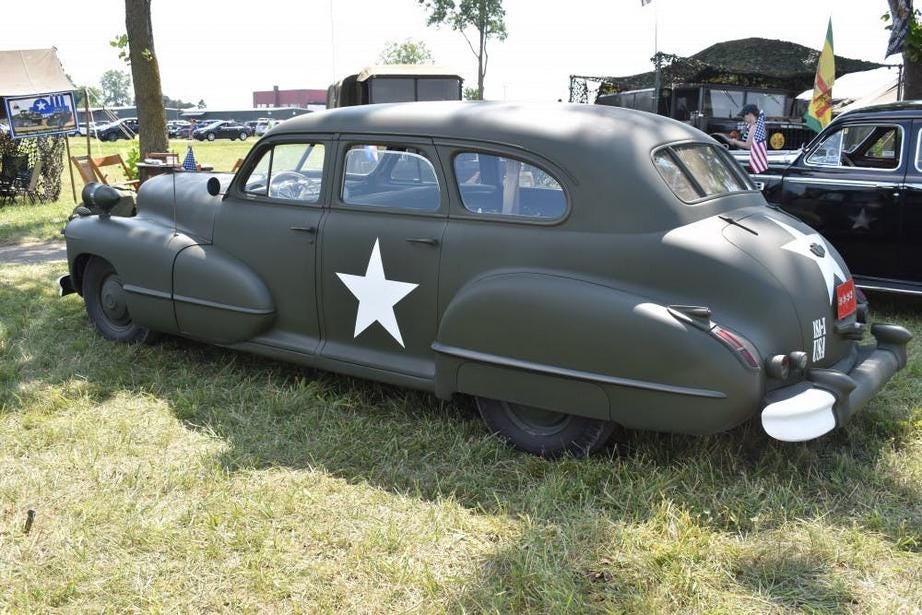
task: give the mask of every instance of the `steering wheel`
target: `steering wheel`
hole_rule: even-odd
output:
[[[269,183],[268,196],[270,197],[294,200],[315,200],[319,195],[319,190],[320,184],[319,180],[312,179],[297,171],[283,171],[273,175]]]

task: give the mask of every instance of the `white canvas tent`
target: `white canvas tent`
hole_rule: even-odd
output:
[[[899,71],[897,67],[882,67],[876,69],[846,74],[836,79],[832,88],[833,104],[833,114],[837,115],[844,112],[869,105],[897,101]],[[810,88],[796,97],[801,100],[811,100],[814,91]]]
[[[48,49],[0,50],[0,101],[5,98],[71,91],[75,88],[66,75],[54,48]],[[4,130],[0,130],[0,167],[5,166],[7,161],[26,158],[30,169],[28,191],[29,198],[43,202],[57,199],[61,191],[61,175],[63,170],[64,150],[69,147],[65,138],[34,138],[12,139]],[[0,104],[0,119],[5,113],[5,105]],[[34,169],[40,169],[39,178],[33,177]],[[72,189],[76,193],[71,179]]]
[[[0,50],[0,97],[24,95],[73,90],[74,86],[67,77],[54,48],[48,49],[16,50]]]

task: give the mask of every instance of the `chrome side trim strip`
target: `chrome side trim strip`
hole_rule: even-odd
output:
[[[895,288],[893,287],[864,283],[856,281],[856,286],[863,289],[877,291],[887,292],[897,294],[901,294],[913,296],[922,296],[922,291]]]
[[[122,288],[126,292],[138,295],[146,296],[161,299],[172,300],[172,295],[167,292],[158,291],[138,286],[125,284]]]
[[[434,341],[431,347],[435,352],[461,358],[508,367],[538,372],[556,376],[572,378],[605,384],[623,386],[674,394],[715,399],[723,399],[727,397],[725,393],[712,390],[677,386],[618,377],[536,363],[445,345]]]
[[[799,183],[812,183],[826,185],[841,185],[861,187],[877,187],[890,189],[903,187],[901,182],[884,182],[844,179],[837,179],[802,177],[784,177],[784,182]]]
[[[248,308],[226,304],[190,297],[176,295],[172,298],[177,302],[218,309],[245,314],[254,315],[267,315],[275,313],[275,309],[262,309]]]

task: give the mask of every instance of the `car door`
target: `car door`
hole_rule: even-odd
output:
[[[448,206],[445,182],[430,140],[346,135],[340,141],[332,205],[321,232],[323,345],[321,353],[331,359],[424,379],[434,377],[436,357],[430,347],[435,337],[439,262]]]
[[[922,235],[922,120],[914,120],[912,124],[912,141],[908,142],[908,151],[912,153],[908,162],[902,199],[902,220],[899,247],[901,268],[901,278],[911,285],[922,285],[922,243],[919,239]]]
[[[262,145],[244,164],[216,216],[214,238],[215,246],[250,267],[268,287],[276,308],[275,321],[270,329],[254,342],[307,354],[316,353],[320,341],[316,281],[317,233],[328,198],[325,194],[330,138],[322,135],[294,139],[278,140]]]
[[[862,280],[898,278],[902,269],[898,247],[901,224],[900,202],[907,157],[904,153],[907,126],[903,122],[887,120],[882,122],[867,121],[844,123],[824,136],[785,172],[780,199],[783,208],[816,229],[828,239],[842,255],[853,275]]]

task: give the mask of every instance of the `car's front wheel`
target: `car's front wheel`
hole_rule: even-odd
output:
[[[242,131],[239,134],[239,138],[241,141],[245,141],[248,137],[248,135],[246,132]]]
[[[552,458],[567,454],[583,457],[603,448],[617,425],[610,421],[588,418],[505,401],[476,397],[476,404],[481,415],[488,427],[518,449],[544,457]]]
[[[207,136],[207,140],[209,141],[213,141],[217,138],[216,137],[214,133],[209,133]]]
[[[83,274],[82,288],[87,314],[99,333],[108,340],[130,343],[151,343],[158,337],[157,333],[136,324],[132,319],[127,307],[126,295],[119,275],[108,261],[98,257],[92,257],[88,263]]]

